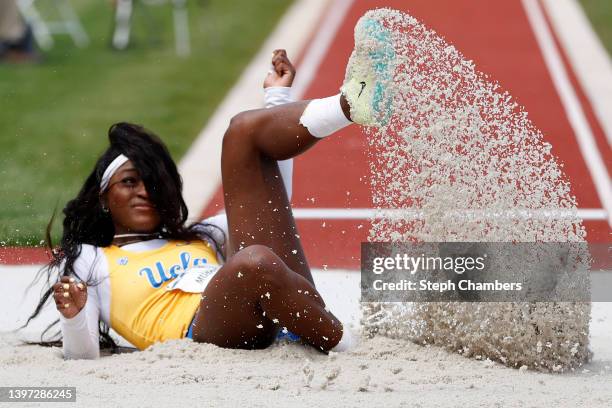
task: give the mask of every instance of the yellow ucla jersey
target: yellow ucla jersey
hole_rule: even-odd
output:
[[[184,292],[180,290],[166,290],[166,286],[187,270],[207,265],[219,265],[215,251],[208,242],[202,241],[193,242],[170,241],[156,249],[139,252],[131,252],[116,246],[105,247],[103,250],[108,262],[110,285],[110,315],[111,327],[128,341],[141,350],[156,342],[185,337],[190,324],[200,304],[201,294]]]

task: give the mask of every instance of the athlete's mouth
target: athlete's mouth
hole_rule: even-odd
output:
[[[132,205],[132,208],[137,209],[142,209],[151,210],[155,209],[155,206],[151,204],[147,203],[139,203]]]

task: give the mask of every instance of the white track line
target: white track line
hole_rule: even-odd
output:
[[[591,129],[575,92],[572,86],[560,55],[537,0],[523,0],[523,4],[553,81],[577,139],[579,147],[590,173],[602,205],[606,211],[608,223],[612,227],[612,184],[597,146]]]
[[[340,25],[344,19],[354,0],[336,0],[333,7],[330,9],[318,30],[299,67],[299,70],[292,88],[293,96],[297,99],[302,99],[307,87],[313,79],[331,43],[335,37]]]
[[[585,91],[593,107],[594,112],[603,128],[609,144],[612,145],[612,62],[607,51],[594,31],[580,4],[575,0],[542,0],[544,6],[557,36],[560,40]]]
[[[474,219],[509,218],[526,219],[557,219],[578,217],[583,220],[607,220],[607,212],[602,209],[580,209],[576,210],[560,209],[555,210],[551,209],[545,210],[512,209],[508,210],[459,210],[446,212],[440,217],[447,218]],[[387,218],[392,219],[421,219],[425,216],[422,211],[406,209],[402,209],[340,208],[293,208],[293,214],[296,219],[307,220],[317,219],[356,220],[363,220]]]
[[[183,194],[191,215],[190,220],[196,221],[220,185],[221,177],[220,163],[222,139],[231,118],[242,111],[262,106],[262,84],[264,76],[269,67],[271,52],[277,48],[285,48],[290,56],[296,56],[304,49],[312,31],[316,27],[321,15],[327,8],[328,0],[298,0],[290,8],[236,83],[224,99],[179,164],[179,169],[184,181]]]

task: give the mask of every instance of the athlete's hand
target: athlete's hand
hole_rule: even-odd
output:
[[[87,297],[87,287],[84,283],[75,281],[77,279],[66,276],[62,276],[59,282],[53,285],[53,294],[57,309],[64,317],[69,319],[74,317],[82,310],[86,303]]]
[[[264,88],[273,87],[290,87],[292,86],[296,71],[294,67],[288,58],[285,49],[276,49],[273,53],[271,64],[272,66],[264,81]]]

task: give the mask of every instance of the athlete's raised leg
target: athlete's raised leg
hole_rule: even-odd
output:
[[[385,28],[374,21],[363,21],[348,68],[343,92],[351,103],[343,96],[287,104],[269,109],[244,112],[233,118],[224,138],[222,157],[222,176],[230,242],[228,261],[205,290],[197,320],[199,328],[194,331],[194,339],[232,347],[250,346],[263,348],[272,342],[280,323],[314,346],[327,350],[350,343],[350,335],[325,307],[314,287],[311,274],[303,252],[286,192],[282,182],[277,162],[297,156],[316,144],[320,138],[331,134],[350,123],[349,116],[354,117],[359,124],[380,126],[388,122],[390,93],[377,81],[386,79],[394,69],[387,60],[392,50]],[[274,66],[277,77],[294,73],[278,60]],[[373,43],[384,52],[370,53]],[[244,271],[249,272],[249,280],[244,280]],[[227,326],[232,328],[229,334],[223,331]]]
[[[229,256],[244,247],[255,244],[260,244],[269,247],[286,263],[289,268],[313,283],[312,277],[304,254],[287,195],[278,168],[277,161],[292,158],[306,151],[320,140],[303,123],[303,113],[311,101],[301,101],[271,108],[244,112],[234,117],[224,137],[222,159],[222,170],[224,197],[228,221],[230,244]],[[336,104],[336,115],[342,115],[341,120],[348,123],[348,103],[338,96],[333,100],[326,100],[323,104]],[[315,105],[321,106],[320,99]]]
[[[338,96],[326,99],[292,103],[268,109],[244,112],[234,117],[224,137],[222,161],[223,186],[230,242],[227,262],[217,273],[204,292],[194,327],[194,340],[213,343],[225,347],[259,348],[268,346],[274,339],[280,327],[286,328],[308,343],[325,351],[338,344],[345,332],[340,322],[325,308],[325,304],[316,290],[303,251],[277,161],[293,158],[314,145],[320,138],[348,124],[348,104]],[[274,67],[283,74],[283,52]],[[322,118],[322,127],[317,121]]]

